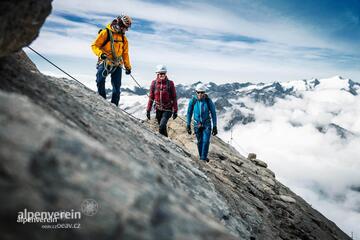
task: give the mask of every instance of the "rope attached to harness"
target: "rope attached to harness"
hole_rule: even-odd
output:
[[[116,68],[120,66],[122,69],[122,58],[121,56],[117,56],[116,53],[114,43],[114,39],[112,31],[108,31],[108,35],[110,40],[111,50],[113,58],[113,60],[107,59],[106,59],[98,63],[100,64],[104,64],[104,70],[102,71],[102,75],[104,78],[106,77],[114,71],[115,71]]]

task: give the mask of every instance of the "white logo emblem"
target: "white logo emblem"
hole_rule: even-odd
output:
[[[91,199],[86,199],[82,201],[81,206],[81,211],[84,215],[88,216],[92,216],[96,214],[98,210],[98,204],[95,200]]]

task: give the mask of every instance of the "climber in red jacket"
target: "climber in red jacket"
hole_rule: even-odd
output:
[[[169,80],[166,74],[167,72],[166,66],[162,65],[158,65],[156,70],[157,78],[153,80],[151,84],[146,116],[150,121],[150,112],[152,108],[153,102],[155,101],[156,118],[158,122],[159,126],[159,133],[165,136],[168,136],[167,131],[167,123],[170,117],[173,116],[173,120],[177,118],[177,114],[178,108],[177,103],[177,99],[175,87],[173,81]]]

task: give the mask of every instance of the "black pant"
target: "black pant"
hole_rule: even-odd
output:
[[[159,126],[159,133],[167,137],[168,136],[167,131],[167,123],[169,119],[172,115],[172,113],[173,112],[169,111],[156,110],[156,118],[158,122]]]

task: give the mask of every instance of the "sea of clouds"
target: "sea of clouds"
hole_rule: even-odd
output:
[[[359,150],[360,144],[360,96],[355,96],[335,86],[330,78],[327,83],[321,84],[312,91],[301,91],[302,99],[291,96],[278,100],[274,106],[267,107],[259,103],[255,103],[249,99],[241,99],[252,108],[257,121],[246,125],[236,125],[232,131],[233,144],[241,153],[256,152],[259,158],[267,162],[269,166],[276,174],[277,179],[289,187],[327,217],[333,221],[349,235],[353,234],[354,239],[360,239],[360,154]],[[337,133],[336,129],[330,127],[324,134],[318,130],[319,126],[327,126],[332,123],[338,125],[351,132],[346,138],[341,138]],[[221,132],[220,137],[229,142],[231,132]]]

